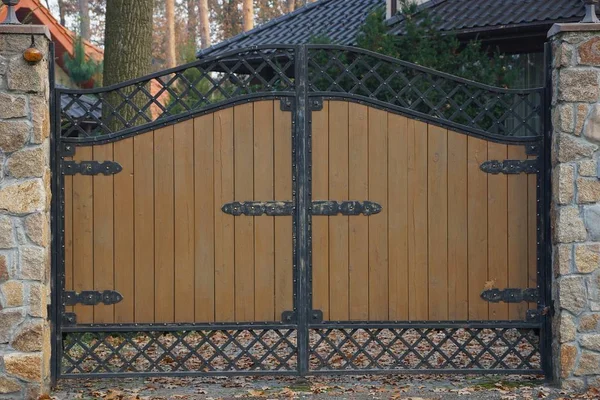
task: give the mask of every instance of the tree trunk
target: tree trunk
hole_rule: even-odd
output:
[[[80,35],[83,39],[88,40],[90,39],[90,27],[89,4],[89,0],[78,0],[79,11],[80,21]]]
[[[66,12],[65,7],[64,0],[58,0],[59,14],[59,20],[61,25],[64,26],[66,25]]]
[[[290,13],[294,11],[295,11],[296,5],[296,0],[287,0],[287,12]]]
[[[153,0],[106,0],[105,41],[103,84],[107,86],[148,74],[151,70],[153,7]],[[125,106],[117,112],[131,124],[138,125],[146,120],[142,116],[137,116],[136,110],[130,106]],[[104,123],[114,131],[123,128],[124,124],[111,113],[111,107],[103,107],[103,115]],[[122,97],[115,93],[107,94],[106,100],[115,108],[123,101]],[[145,95],[135,96],[133,100],[140,108],[147,100]],[[122,92],[131,92],[134,88],[128,88]],[[148,86],[146,90],[151,90]]]
[[[167,67],[170,68],[177,66],[175,35],[175,0],[166,0],[166,11],[167,33],[166,43],[167,45]]]
[[[186,0],[188,17],[187,22],[187,40],[192,43],[196,43],[196,38],[198,26],[198,19],[196,7],[196,0]]]
[[[200,26],[201,48],[206,48],[211,46],[210,26],[209,17],[208,0],[199,0],[199,6]]]
[[[244,31],[248,31],[254,28],[254,7],[253,0],[244,0],[243,3],[243,29]]]

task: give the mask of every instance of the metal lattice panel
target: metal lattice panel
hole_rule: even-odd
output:
[[[327,328],[311,329],[310,354],[310,368],[314,371],[351,370],[361,371],[390,370],[465,370],[508,371],[540,370],[539,338],[533,329],[495,328],[491,323],[489,328],[358,328]]]
[[[61,129],[63,137],[86,137],[104,135],[135,128],[139,128],[157,121],[192,113],[210,106],[251,97],[258,94],[290,93],[295,91],[293,78],[294,60],[293,48],[256,48],[199,61],[136,80],[131,81],[111,87],[89,91],[59,90],[61,101]]]
[[[438,120],[442,123],[451,124],[457,128],[466,127],[476,132],[515,137],[532,137],[541,136],[543,89],[507,90],[480,84],[367,51],[336,46],[309,46],[308,55],[309,91],[326,97],[342,95],[372,101],[380,102],[383,106],[394,106],[402,110]]]
[[[201,373],[292,371],[297,368],[296,330],[290,329],[272,329],[251,328],[235,330],[211,330],[163,332],[159,331],[139,332],[78,332],[64,334],[61,372],[63,376],[89,374],[156,373],[160,374],[184,372]]]

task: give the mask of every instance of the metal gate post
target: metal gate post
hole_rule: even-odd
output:
[[[546,43],[544,58],[545,88],[542,105],[543,109],[542,130],[543,137],[541,143],[539,154],[540,169],[538,175],[538,198],[537,206],[538,240],[537,246],[538,258],[538,284],[540,301],[551,311],[541,316],[540,343],[541,365],[547,381],[553,381],[552,334],[552,325],[553,303],[551,296],[552,288],[552,262],[551,257],[552,251],[550,218],[551,198],[551,147],[552,125],[551,119],[552,85],[552,51],[550,43]]]
[[[308,374],[308,308],[309,304],[308,291],[308,269],[310,253],[310,225],[311,221],[310,212],[311,193],[309,141],[308,135],[309,129],[307,114],[307,50],[305,45],[296,47],[295,72],[296,95],[295,132],[296,141],[293,145],[296,156],[295,178],[296,182],[296,206],[295,215],[297,223],[295,229],[296,243],[295,253],[297,269],[297,280],[296,284],[297,296],[297,338],[298,360],[298,371],[301,376]]]
[[[48,308],[51,325],[51,355],[50,364],[51,386],[55,387],[60,371],[62,346],[61,319],[61,296],[63,288],[60,273],[64,268],[64,231],[63,227],[64,195],[63,180],[60,171],[61,158],[58,151],[59,146],[61,119],[60,115],[61,109],[60,99],[55,90],[55,76],[54,64],[55,54],[54,43],[51,43],[49,60],[50,82],[50,116],[51,120],[50,127],[50,158],[52,179],[51,186],[52,193],[50,218],[51,228],[51,272],[50,276],[51,294],[51,303]]]

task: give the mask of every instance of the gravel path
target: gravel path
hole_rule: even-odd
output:
[[[59,400],[89,399],[120,400],[149,399],[235,399],[239,398],[268,399],[286,398],[291,399],[409,399],[417,400],[430,399],[450,400],[457,399],[511,400],[518,399],[600,399],[600,391],[593,389],[584,394],[571,393],[545,385],[541,377],[521,376],[455,376],[392,375],[388,376],[364,376],[310,377],[304,380],[293,378],[246,377],[190,378],[109,379],[95,380],[61,380],[52,397]]]

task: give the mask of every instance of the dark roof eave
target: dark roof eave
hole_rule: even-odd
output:
[[[528,23],[521,23],[505,25],[490,26],[486,26],[449,31],[445,31],[445,33],[451,33],[463,37],[478,35],[484,33],[486,37],[491,36],[499,36],[506,33],[512,33],[525,30],[530,31],[537,31],[545,33],[556,23],[562,23],[577,22],[579,19],[562,19],[564,20],[539,21]]]

